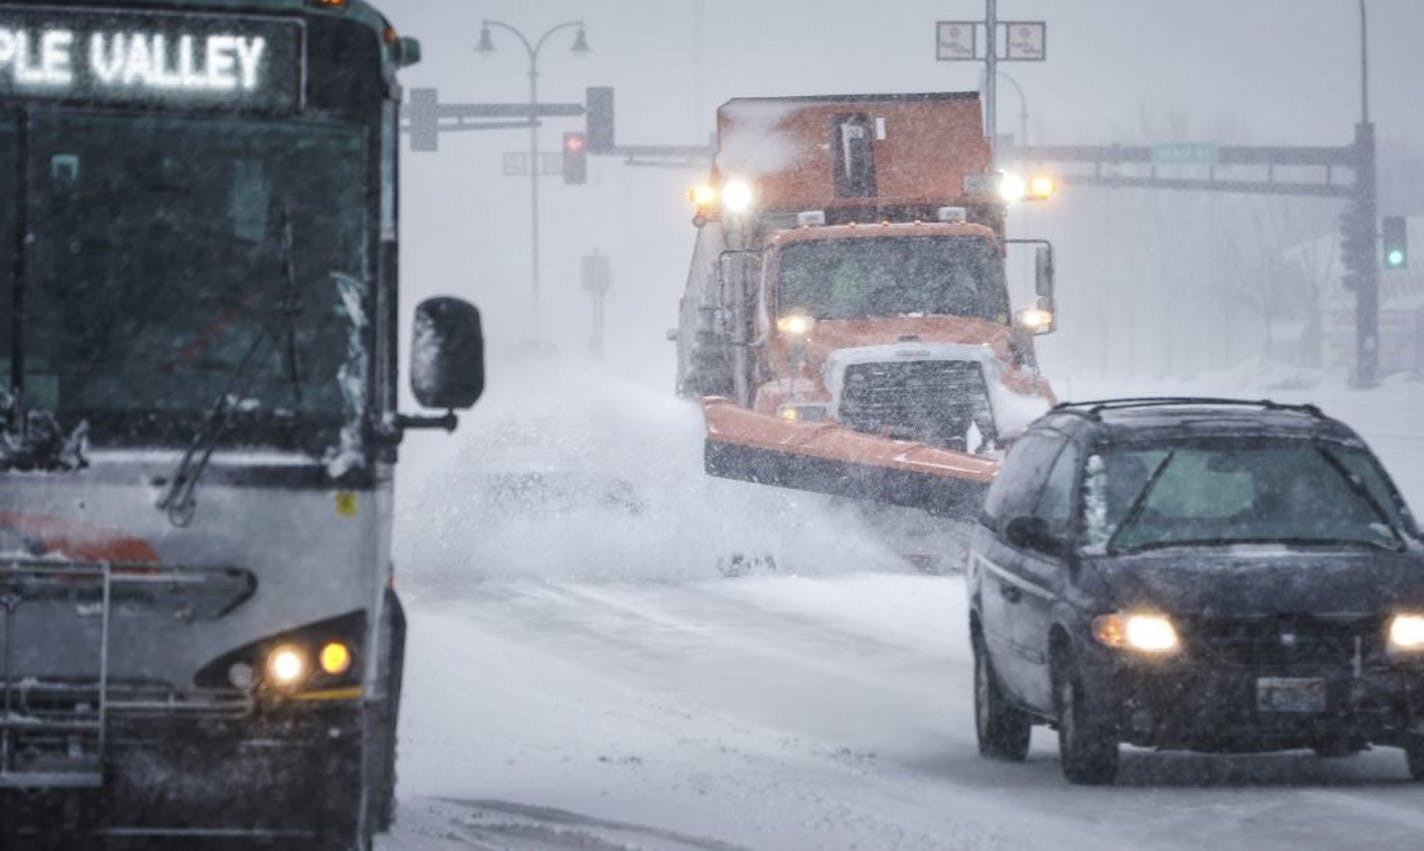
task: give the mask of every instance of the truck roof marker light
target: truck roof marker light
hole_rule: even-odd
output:
[[[967,222],[968,218],[968,212],[966,208],[953,206],[939,207],[936,212],[936,219],[941,222],[956,224],[962,224]]]
[[[1057,183],[1051,175],[1040,174],[1032,177],[1025,198],[1026,200],[1041,201],[1050,200],[1057,192]]]
[[[318,7],[327,8],[332,8],[339,9],[348,6],[348,0],[310,0],[311,4]]]
[[[755,198],[754,191],[750,182],[741,178],[730,178],[722,185],[721,196],[722,206],[725,211],[734,214],[742,214],[751,211]]]
[[[797,225],[800,227],[807,227],[824,226],[826,223],[826,216],[824,210],[810,210],[797,212]]]
[[[1016,203],[1024,200],[1028,193],[1028,185],[1022,176],[1011,172],[1001,172],[999,179],[998,190],[1001,199],[1006,203]]]

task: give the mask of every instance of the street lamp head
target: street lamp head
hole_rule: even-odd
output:
[[[495,49],[488,24],[487,23],[482,26],[480,41],[476,48],[479,53],[486,54],[493,52]]]
[[[586,35],[584,27],[581,24],[577,30],[576,39],[571,49],[572,52],[578,55],[584,55],[591,51],[586,39]]]

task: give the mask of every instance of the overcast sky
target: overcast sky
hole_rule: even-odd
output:
[[[438,86],[443,101],[512,102],[527,98],[527,55],[510,35],[495,31],[496,53],[482,57],[474,51],[483,17],[505,21],[535,37],[550,25],[575,18],[586,22],[591,54],[571,55],[572,32],[553,35],[540,56],[541,99],[576,103],[587,85],[615,86],[620,143],[692,143],[706,140],[717,104],[740,96],[977,89],[979,65],[934,61],[934,22],[982,18],[984,4],[968,0],[851,2],[843,0],[625,0],[561,1],[383,0],[378,4],[402,32],[423,40],[425,61],[403,74],[406,86]],[[1000,18],[1047,21],[1047,62],[1004,64],[1027,94],[1030,140],[1035,143],[1206,141],[1228,144],[1348,145],[1360,110],[1358,4],[1351,0],[999,0]],[[542,182],[543,275],[549,326],[569,349],[581,347],[588,322],[588,300],[577,288],[578,257],[596,247],[613,257],[616,281],[609,317],[611,358],[647,381],[671,384],[671,349],[662,336],[674,319],[694,235],[682,192],[699,177],[696,170],[637,169],[598,159],[586,187],[566,187],[555,177]],[[405,270],[412,293],[447,291],[474,297],[488,309],[494,339],[520,336],[526,323],[529,264],[528,183],[501,173],[501,154],[528,148],[523,130],[443,136],[441,153],[407,156]],[[1389,156],[1418,158],[1424,149],[1424,1],[1368,0],[1372,117]],[[1049,238],[1074,239],[1055,217],[1081,215],[1090,208],[1067,194],[1051,212],[1021,218]],[[1018,133],[1020,104],[1011,85],[1000,87],[1000,133]],[[1380,187],[1394,212],[1424,212],[1417,194]],[[551,120],[543,131],[545,150],[556,150],[560,131],[580,128],[578,120]]]

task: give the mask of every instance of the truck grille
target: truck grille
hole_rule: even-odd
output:
[[[1191,626],[1191,638],[1195,646],[1215,660],[1232,665],[1255,668],[1321,667],[1345,668],[1354,665],[1357,648],[1362,665],[1378,659],[1383,649],[1382,618],[1375,616],[1328,617],[1303,615],[1283,615],[1260,618],[1203,619]]]
[[[975,423],[986,442],[997,439],[981,363],[972,361],[914,360],[854,364],[847,367],[838,410],[839,420],[856,430],[965,450],[965,437],[971,423]]]

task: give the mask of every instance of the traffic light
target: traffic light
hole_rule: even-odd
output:
[[[610,87],[589,87],[586,91],[586,110],[585,119],[589,149],[596,153],[610,153],[615,146],[614,111],[614,89]]]
[[[1363,284],[1373,279],[1377,268],[1376,249],[1376,234],[1374,217],[1370,211],[1355,202],[1342,214],[1342,263],[1344,271],[1343,284],[1347,290],[1358,291]]]
[[[1408,267],[1408,251],[1406,218],[1399,216],[1390,216],[1382,219],[1383,265],[1386,270],[1402,269]]]
[[[585,133],[573,131],[563,133],[563,173],[564,183],[572,185],[581,185],[587,183],[587,138]]]

